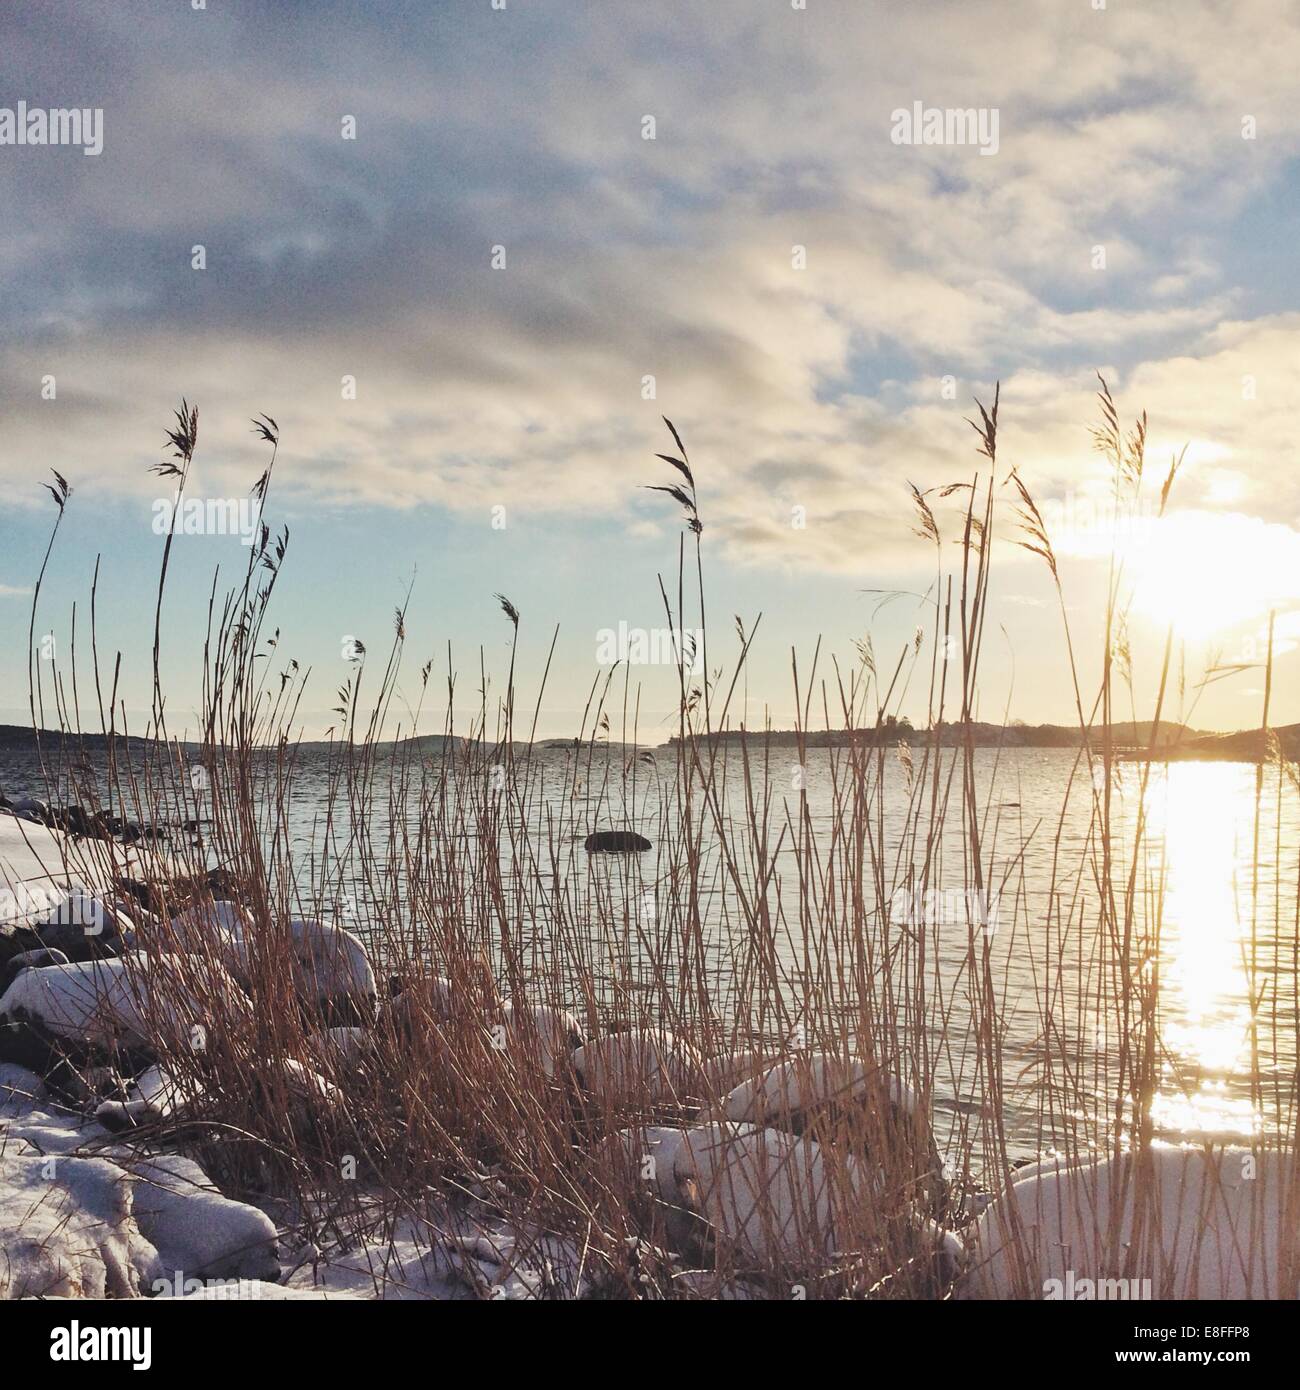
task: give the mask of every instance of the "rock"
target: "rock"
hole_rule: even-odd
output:
[[[716,1096],[725,1096],[744,1082],[752,1081],[775,1064],[780,1059],[775,1053],[767,1051],[740,1051],[707,1057],[702,1064],[705,1078],[712,1094]]]
[[[309,1056],[326,1077],[338,1078],[356,1073],[363,1068],[370,1054],[373,1036],[370,1031],[359,1027],[336,1027],[310,1035],[304,1040]]]
[[[42,946],[65,954],[70,961],[80,961],[117,953],[121,947],[124,936],[134,931],[134,923],[125,910],[113,902],[99,897],[82,888],[74,888],[43,921],[37,923],[33,929]]]
[[[49,808],[45,802],[37,798],[26,796],[14,798],[9,808],[19,817],[43,823],[47,823],[49,819]]]
[[[9,958],[0,972],[0,998],[22,970],[29,968],[40,968],[52,965],[65,965],[70,963],[66,954],[60,950],[47,948],[35,948],[18,952]]]
[[[672,1148],[672,1188],[682,1211],[697,1213],[709,1226],[719,1247],[720,1264],[731,1257],[769,1271],[783,1266],[818,1268],[842,1243],[835,1215],[872,1198],[860,1166],[852,1155],[834,1155],[813,1140],[777,1130],[730,1125],[724,1121],[686,1130]]]
[[[1198,1299],[1295,1298],[1294,1265],[1295,1221],[1288,1199],[1294,1173],[1290,1156],[1267,1150],[1231,1149],[1209,1151],[1155,1146],[1143,1156],[1088,1157],[1072,1164],[1057,1157],[1019,1171],[977,1221],[958,1295],[965,1298],[1132,1299]]]
[[[693,1249],[708,1230],[699,1202],[699,1190],[693,1185],[697,1166],[688,1158],[693,1145],[724,1144],[748,1131],[748,1127],[721,1124],[700,1127],[639,1127],[624,1130],[610,1137],[597,1150],[598,1161],[608,1164],[614,1153],[621,1150],[635,1192],[643,1187],[660,1209],[669,1243],[678,1250]]]
[[[157,1252],[140,1232],[134,1220],[132,1180],[119,1166],[105,1159],[19,1152],[12,1142],[0,1150],[0,1246],[5,1252],[0,1264],[0,1296],[13,1299],[27,1297],[128,1298],[147,1293],[162,1271]]]
[[[45,1099],[48,1093],[45,1084],[38,1074],[14,1063],[4,1062],[0,1064],[0,1110],[23,1114]]]
[[[209,899],[196,901],[175,916],[160,930],[159,937],[166,950],[201,951],[218,942],[228,949],[233,943],[241,940],[252,926],[252,917],[243,906],[233,901]]]
[[[365,948],[356,936],[340,927],[314,920],[293,919],[287,925],[293,944],[295,990],[305,1008],[332,1027],[374,1023],[377,998],[377,984]]]
[[[943,1166],[927,1118],[913,1092],[896,1077],[888,1077],[857,1059],[822,1053],[800,1053],[781,1060],[750,1079],[740,1083],[709,1113],[716,1118],[773,1128],[854,1149],[864,1156],[871,1144],[901,1145],[908,1181],[915,1184],[915,1192],[931,1204],[941,1203],[944,1196]],[[881,1154],[882,1166],[891,1161]]]
[[[208,1028],[248,1025],[249,1002],[220,965],[192,957],[136,952],[128,956],[23,970],[0,998],[0,1058],[28,1064],[24,1059],[65,1051],[78,1056],[89,1053],[109,1058],[122,1054],[150,1054],[158,1047],[204,1047]]]
[[[284,1061],[283,1075],[286,1088],[304,1115],[317,1115],[339,1108],[343,1103],[343,1093],[339,1088],[317,1072],[295,1059],[289,1058]]]
[[[246,879],[227,867],[219,867],[208,871],[204,880],[206,888],[216,897],[227,900],[240,901],[247,895],[248,883]]]
[[[587,1096],[595,1106],[604,1109],[661,1104],[683,1105],[700,1097],[703,1077],[702,1060],[690,1044],[665,1031],[641,1029],[601,1037],[578,1048],[573,1057],[574,1069]]]
[[[501,1019],[506,1009],[487,966],[469,965],[459,983],[442,976],[392,976],[389,982],[390,998],[380,1012],[387,1026],[403,1039],[425,1034],[431,1027],[447,1033],[450,1025],[466,1024],[473,1028],[490,1026]]]
[[[530,1070],[537,1067],[546,1078],[554,1079],[568,1073],[576,1049],[582,1046],[584,1037],[581,1026],[573,1014],[547,1006],[517,1005],[506,1000],[501,1011],[505,1053],[515,1064]]]
[[[295,992],[304,1009],[330,1027],[374,1023],[378,987],[364,947],[357,937],[340,927],[310,919],[291,919],[285,926]],[[257,937],[257,926],[249,910],[234,900],[200,899],[179,913],[155,933],[157,942],[166,950],[197,953],[219,959],[242,984],[250,985],[256,973],[255,957],[260,949],[275,953],[281,942],[274,937],[264,942]]]
[[[294,990],[304,1011],[328,1027],[374,1024],[377,1003],[377,984],[365,948],[355,935],[338,926],[312,919],[291,919],[285,924]],[[225,908],[216,925],[228,924],[228,930],[222,929],[222,939],[227,942],[231,968],[238,978],[249,984],[256,973],[255,958],[257,950],[278,951],[281,939],[273,938],[263,943],[256,940],[245,910],[232,903],[212,905]]]
[[[163,1065],[154,1065],[142,1072],[131,1084],[124,1099],[104,1101],[94,1110],[95,1118],[109,1130],[116,1133],[139,1125],[201,1112],[207,1097],[205,1090],[197,1081],[174,1073]]]
[[[109,833],[98,815],[90,813],[81,805],[73,805],[52,811],[48,818],[48,823],[53,827],[75,836],[91,838],[107,838]]]
[[[652,844],[648,839],[634,832],[626,831],[603,831],[590,834],[583,844],[587,852],[641,853],[652,849]]]
[[[263,1211],[221,1195],[198,1164],[185,1157],[167,1154],[129,1163],[129,1169],[135,1180],[134,1215],[141,1234],[156,1248],[167,1276],[204,1279],[234,1278],[277,1279],[281,1270],[276,1250],[277,1233],[275,1225]]]

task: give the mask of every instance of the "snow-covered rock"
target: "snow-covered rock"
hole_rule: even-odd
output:
[[[567,1073],[577,1049],[582,1047],[584,1038],[581,1026],[575,1016],[568,1012],[543,1005],[516,1004],[507,1000],[502,1008],[501,1040],[503,1052],[515,1065],[530,1070],[536,1067],[545,1077],[554,1078]]]
[[[275,1279],[281,1272],[276,1250],[277,1231],[271,1219],[259,1209],[221,1195],[198,1164],[181,1155],[167,1154],[131,1162],[129,1168],[135,1179],[134,1215],[141,1234],[156,1248],[167,1276],[206,1279],[228,1278]]]
[[[64,952],[73,959],[83,958],[88,953],[96,954],[118,948],[122,940],[134,933],[135,923],[128,911],[114,899],[97,895],[81,887],[74,887],[33,928],[42,945],[53,950]]]
[[[3,1145],[0,1156],[0,1297],[125,1298],[147,1293],[161,1273],[161,1263],[154,1247],[143,1237],[134,1219],[132,1178],[109,1160],[25,1152],[16,1143]]]
[[[15,1087],[10,1105],[0,1106],[0,1243],[9,1261],[0,1260],[0,1294],[11,1296],[125,1297],[158,1293],[168,1282],[217,1277],[274,1278],[279,1273],[275,1226],[261,1210],[220,1195],[198,1163],[176,1154],[150,1154],[112,1144],[100,1125],[46,1102],[29,1100]]]
[[[874,1123],[891,1131],[891,1141],[901,1143],[908,1158],[909,1176],[928,1199],[935,1200],[942,1194],[943,1166],[932,1136],[930,1124],[914,1092],[896,1077],[887,1076],[858,1059],[817,1052],[792,1054],[737,1085],[709,1114],[714,1118],[783,1130],[796,1135],[809,1134],[822,1141],[832,1140],[859,1148],[873,1134],[865,1113],[875,1109]]]
[[[65,965],[70,963],[67,955],[62,950],[47,948],[36,948],[18,952],[9,957],[0,971],[0,997],[22,970],[32,968],[41,968],[52,965]]]
[[[846,1214],[870,1196],[859,1162],[851,1155],[835,1155],[813,1140],[778,1130],[711,1124],[689,1130],[673,1156],[673,1179],[683,1204],[700,1213],[712,1228],[721,1252],[769,1270],[783,1263],[818,1263],[839,1247]]]
[[[325,1076],[335,1076],[353,1071],[364,1063],[369,1055],[372,1038],[370,1030],[354,1026],[330,1028],[308,1036],[304,1042],[310,1057]]]
[[[214,945],[221,945],[227,949],[235,942],[241,940],[252,925],[252,919],[247,909],[237,902],[214,899],[196,901],[158,928],[159,943],[166,950],[187,952],[209,949]]]
[[[119,1049],[147,1049],[161,1043],[202,1047],[214,1019],[229,1022],[247,1018],[248,1000],[221,966],[205,959],[140,953],[125,956],[23,970],[0,999],[0,1031],[32,1027],[57,1042],[109,1052]]]
[[[1073,1164],[1050,1158],[1016,1174],[977,1222],[959,1294],[969,1298],[1092,1298],[1223,1299],[1292,1297],[1296,1288],[1284,1278],[1284,1264],[1295,1243],[1294,1209],[1286,1205],[1293,1178],[1290,1159],[1273,1151],[1237,1149],[1211,1151],[1154,1146],[1142,1162],[1130,1155],[1089,1158]]]
[[[572,1063],[585,1092],[596,1107],[613,1109],[644,1104],[682,1104],[700,1096],[703,1062],[690,1044],[665,1031],[641,1029],[600,1037],[576,1049]]]
[[[235,978],[247,986],[255,973],[254,961],[260,948],[273,954],[280,948],[280,931],[287,939],[294,990],[304,1007],[332,1023],[373,1022],[376,1004],[376,980],[364,946],[356,936],[337,925],[312,919],[291,919],[276,928],[266,942],[258,940],[256,923],[248,909],[233,900],[213,899],[196,901],[155,932],[158,945],[168,951],[204,954],[220,960]]]
[[[0,1117],[6,1113],[23,1114],[47,1098],[47,1088],[39,1075],[22,1066],[4,1061],[0,1066]]]
[[[156,1064],[144,1070],[131,1084],[124,1099],[103,1101],[95,1110],[95,1118],[109,1130],[115,1132],[152,1121],[177,1118],[181,1115],[200,1112],[207,1095],[204,1088],[196,1081],[160,1064]]]
[[[372,1022],[375,1015],[377,992],[375,976],[364,947],[356,936],[337,925],[310,919],[291,919],[288,925],[293,951],[295,988],[304,1005],[330,1023]]]
[[[703,1154],[711,1145],[726,1145],[750,1128],[723,1123],[694,1127],[633,1127],[608,1137],[596,1151],[597,1163],[609,1165],[620,1151],[634,1195],[642,1189],[658,1203],[670,1245],[680,1249],[701,1236],[704,1221],[696,1180],[698,1166],[692,1155],[697,1146]]]
[[[705,1079],[711,1095],[726,1095],[744,1082],[750,1081],[765,1072],[780,1059],[769,1051],[743,1050],[706,1057],[702,1065]]]

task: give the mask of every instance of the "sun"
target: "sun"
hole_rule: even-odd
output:
[[[1290,527],[1237,513],[1189,511],[1165,516],[1136,528],[1125,547],[1126,571],[1133,590],[1134,610],[1185,638],[1209,638],[1265,616],[1272,609],[1288,605],[1300,595],[1300,534]]]

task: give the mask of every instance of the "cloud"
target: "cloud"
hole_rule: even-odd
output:
[[[1191,442],[1183,486],[1192,501],[1300,521],[1300,494],[1284,469],[1300,322],[1292,315],[1241,312],[1232,225],[1300,150],[1300,114],[1291,98],[1300,30],[1267,1],[1187,4],[1018,14],[1010,27],[958,2],[872,13],[848,5],[757,15],[748,3],[574,10],[556,5],[404,14],[401,29],[338,4],[313,5],[309,43],[296,12],[260,10],[239,25],[155,3],[140,17],[51,5],[23,15],[0,66],[7,90],[106,107],[105,152],[98,160],[4,159],[0,191],[16,222],[0,256],[6,346],[0,354],[1,478],[14,503],[35,502],[52,453],[86,505],[108,492],[151,503],[161,430],[182,393],[202,409],[197,492],[243,495],[265,464],[246,417],[268,410],[283,426],[273,509],[435,506],[470,517],[497,505],[612,518],[637,536],[674,519],[639,484],[658,480],[662,411],[676,419],[697,462],[706,532],[734,562],[841,571],[930,563],[911,533],[907,487],[968,479],[978,463],[963,415],[1002,378],[1006,454],[1044,499],[1066,501],[1099,478],[1088,435],[1094,367],[1106,369],[1129,411],[1151,410],[1153,459]],[[911,102],[1000,108],[1000,154],[890,143],[890,111]],[[356,115],[358,140],[339,138],[343,115]],[[1244,115],[1258,118],[1259,138],[1241,139]],[[207,270],[190,269],[193,245],[205,246]],[[641,139],[643,115],[656,116],[656,140]]]

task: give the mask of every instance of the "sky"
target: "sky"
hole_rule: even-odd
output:
[[[1060,607],[1043,561],[1019,546],[1009,474],[1014,467],[1047,518],[1085,692],[1099,677],[1107,573],[1107,461],[1092,447],[1101,372],[1126,423],[1148,411],[1147,477],[1121,543],[1137,714],[1149,715],[1171,623],[1190,702],[1209,666],[1243,668],[1201,689],[1191,723],[1230,730],[1259,723],[1268,614],[1275,613],[1273,722],[1300,721],[1300,477],[1295,464],[1295,402],[1300,399],[1300,278],[1293,243],[1300,198],[1300,10],[1278,0],[1095,0],[871,6],[840,0],[580,4],[573,0],[329,3],[144,0],[122,7],[50,0],[0,14],[0,105],[102,111],[102,148],[0,144],[0,635],[0,721],[25,722],[32,591],[57,509],[43,486],[56,468],[73,487],[35,615],[66,683],[87,681],[91,577],[101,664],[121,653],[120,697],[134,721],[149,707],[154,597],[164,538],[155,530],[164,432],[183,397],[201,412],[190,499],[246,499],[269,458],[249,419],[274,416],[282,439],[264,519],[291,538],[270,621],[282,633],[272,660],[311,669],[300,725],[319,736],[361,639],[374,666],[393,638],[393,610],[411,590],[398,711],[416,702],[423,662],[458,669],[457,705],[472,706],[485,669],[495,699],[507,671],[512,631],[494,594],[519,609],[520,704],[531,708],[554,640],[539,732],[575,733],[609,633],[665,626],[658,576],[675,593],[682,508],[646,485],[675,482],[666,414],[685,440],[698,488],[712,667],[735,668],[735,617],[757,633],[734,714],[788,728],[794,717],[792,654],[802,681],[853,669],[867,635],[883,669],[930,623],[936,547],[916,534],[911,492],[989,476],[966,417],[1001,387],[991,603],[978,714],[1069,723],[1075,710]],[[178,535],[166,595],[161,668],[175,732],[198,710],[208,594],[241,576],[248,553],[237,534]],[[620,667],[641,705],[641,737],[655,743],[675,729],[676,674],[664,663]],[[983,143],[912,143],[898,114],[980,112]],[[962,495],[935,494],[944,565],[956,563]],[[1164,519],[1154,517],[1171,456],[1187,449]],[[917,671],[900,709],[924,719],[924,671]],[[440,726],[443,684],[433,684],[424,726]]]

